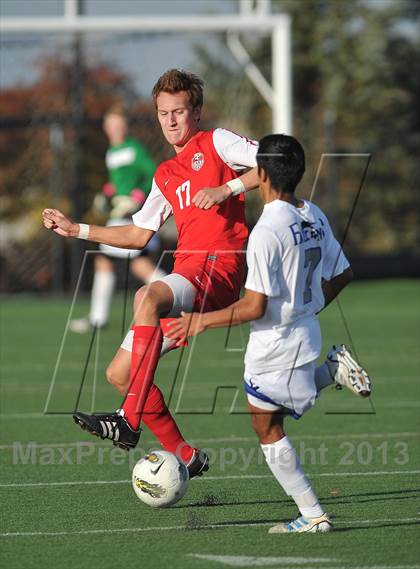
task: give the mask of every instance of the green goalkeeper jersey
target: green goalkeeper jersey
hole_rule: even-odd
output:
[[[136,140],[128,137],[123,143],[108,148],[106,155],[106,164],[109,175],[109,181],[114,185],[117,196],[129,195],[133,189],[141,189],[147,195],[150,191],[153,177],[156,165],[145,147]]]

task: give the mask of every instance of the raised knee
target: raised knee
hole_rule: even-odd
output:
[[[134,309],[136,310],[152,308],[157,307],[159,301],[159,297],[154,288],[148,285],[145,285],[138,290],[135,294],[134,301]]]
[[[117,370],[111,363],[106,369],[106,373],[105,371],[106,377],[108,382],[115,387],[121,387],[125,386],[126,382],[126,378],[121,376],[121,375]]]
[[[148,286],[144,286],[142,287],[136,291],[134,298],[134,307],[136,307],[140,305],[143,301],[147,287]]]
[[[113,368],[110,364],[106,369],[105,375],[108,382],[113,385],[115,382],[115,377],[114,373]]]

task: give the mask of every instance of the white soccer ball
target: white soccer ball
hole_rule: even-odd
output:
[[[151,452],[137,462],[133,469],[132,476],[132,482],[133,488],[138,498],[151,507],[168,507],[179,501],[185,494],[188,487],[189,479],[189,474],[186,465],[170,452],[159,450]]]

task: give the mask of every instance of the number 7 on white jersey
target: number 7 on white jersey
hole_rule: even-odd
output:
[[[308,269],[308,270],[305,282],[305,288],[303,294],[303,303],[306,304],[312,301],[312,280],[313,274],[315,270],[321,259],[321,247],[314,247],[305,250],[304,267]]]

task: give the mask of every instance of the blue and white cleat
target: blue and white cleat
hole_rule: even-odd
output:
[[[267,532],[272,534],[277,533],[310,533],[323,532],[323,533],[331,531],[333,528],[331,521],[325,513],[320,518],[306,518],[302,516],[288,523],[284,523],[278,524],[270,528]]]
[[[371,381],[367,372],[353,357],[351,353],[344,344],[339,345],[334,345],[327,355],[326,363],[332,378],[339,388],[339,386],[347,388],[355,394],[364,397],[369,397],[371,393]]]

